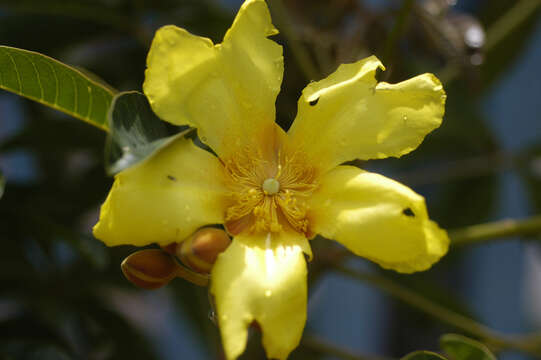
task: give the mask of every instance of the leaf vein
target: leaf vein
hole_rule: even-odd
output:
[[[86,117],[90,119],[93,103],[93,99],[94,95],[92,91],[92,87],[88,85],[87,84],[87,89],[89,96],[89,103]]]
[[[15,72],[17,77],[19,89],[17,90],[21,93],[23,92],[22,87],[22,83],[17,65],[13,57],[9,52],[7,49],[4,49],[5,52],[7,56],[8,56],[14,67]]]
[[[53,65],[49,63],[47,63],[50,67],[54,76],[55,82],[55,94],[54,105],[58,105],[59,91],[59,81],[58,76],[55,69]]]
[[[38,84],[40,88],[40,99],[44,99],[44,91],[39,73],[35,64],[33,60],[27,54],[23,54],[28,60],[31,63],[37,78]]]
[[[78,113],[78,93],[76,81],[74,77],[71,73],[68,73],[72,81],[74,92],[74,112],[77,113]]]

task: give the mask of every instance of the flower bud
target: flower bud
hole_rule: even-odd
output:
[[[123,273],[128,280],[138,287],[146,289],[156,289],[165,285],[177,276],[179,266],[173,257],[159,249],[144,249],[136,252],[130,255],[122,262],[121,267]]]
[[[207,227],[196,231],[191,237],[187,239],[178,246],[176,250],[176,254],[183,263],[195,271],[204,274],[208,274],[216,260],[218,255],[226,249],[231,242],[231,240],[225,231],[217,228]]]

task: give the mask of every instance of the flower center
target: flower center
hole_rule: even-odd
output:
[[[313,167],[308,165],[301,154],[286,155],[280,153],[271,161],[265,160],[255,151],[247,151],[238,152],[231,158],[224,162],[230,202],[225,215],[225,226],[231,234],[236,235],[243,233],[264,233],[291,230],[305,234],[309,233],[309,223],[307,217],[307,200],[317,186],[316,179],[316,172]]]
[[[272,178],[268,178],[263,182],[262,186],[263,192],[267,195],[274,195],[278,193],[280,189],[280,184],[276,179]]]

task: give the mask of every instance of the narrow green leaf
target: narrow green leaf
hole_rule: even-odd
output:
[[[108,115],[110,131],[106,142],[105,161],[107,174],[113,175],[152,156],[160,149],[169,144],[180,136],[184,136],[191,131],[191,128],[170,137],[165,123],[154,114],[145,95],[136,91],[118,93],[114,98]]]
[[[447,360],[446,358],[436,353],[428,351],[415,351],[401,358],[401,360]]]
[[[82,72],[47,56],[31,51],[4,46],[0,46],[0,88],[7,90],[58,110],[103,129],[107,131],[107,113],[113,98],[114,93],[109,86],[105,86]]]
[[[445,334],[440,339],[440,346],[449,357],[453,360],[496,360],[496,358],[485,345],[479,342],[461,335],[455,334]]]

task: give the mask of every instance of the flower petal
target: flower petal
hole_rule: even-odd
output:
[[[292,140],[310,156],[323,172],[338,164],[358,158],[363,160],[390,157],[399,157],[415,149],[422,141],[425,136],[440,125],[444,113],[445,93],[439,80],[433,74],[423,74],[397,84],[377,83],[375,78],[376,70],[385,68],[376,57],[372,56],[352,64],[342,64],[335,72],[325,79],[308,85],[303,91],[298,103],[298,115],[289,132]]]
[[[323,176],[319,189],[315,192],[310,200],[310,212],[309,217],[313,231],[341,243],[357,255],[370,259],[385,268],[408,273],[427,269],[447,252],[449,240],[446,232],[428,218],[424,198],[402,184],[380,175],[364,171],[353,166],[338,166]]]
[[[307,241],[301,234],[283,233],[279,235],[258,236],[240,236],[235,238],[229,248],[219,256],[212,271],[211,291],[215,299],[220,331],[227,359],[236,359],[245,349],[249,325],[256,321],[262,329],[262,341],[268,358],[284,360],[299,343],[306,320],[307,294],[307,270],[303,250],[307,245]]]
[[[152,243],[163,245],[183,240],[200,227],[207,224],[222,223],[225,210],[225,196],[226,190],[221,182],[223,177],[222,166],[215,156],[195,146],[191,140],[181,137],[149,159],[118,174],[111,190],[101,209],[100,219],[93,229],[95,237],[103,241],[109,246],[127,244],[142,246]]]
[[[216,153],[222,157],[235,152],[232,145],[251,140],[254,133],[260,131],[273,123],[275,118],[275,101],[281,85],[283,74],[283,64],[282,47],[266,37],[278,33],[272,24],[266,3],[262,0],[248,0],[242,6],[232,26],[226,34],[222,44],[214,45],[210,39],[192,35],[185,30],[174,26],[165,26],[158,30],[153,41],[147,60],[146,77],[143,88],[154,110],[159,117],[174,124],[187,124],[198,128],[199,135]]]

